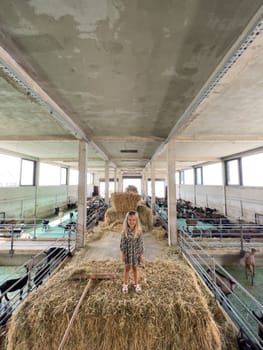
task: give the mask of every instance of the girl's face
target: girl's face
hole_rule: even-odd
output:
[[[137,222],[136,217],[135,215],[129,215],[127,219],[128,226],[133,229],[134,228],[135,228]]]

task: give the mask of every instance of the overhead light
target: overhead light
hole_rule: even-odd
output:
[[[138,150],[130,149],[131,150],[128,149],[126,150],[120,150],[121,153],[138,153]]]

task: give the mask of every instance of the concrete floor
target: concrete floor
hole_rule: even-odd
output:
[[[102,237],[102,239],[95,241],[87,243],[88,250],[87,251],[86,257],[92,259],[113,259],[115,260],[120,259],[121,255],[120,250],[120,235],[115,232],[109,232]],[[156,239],[148,232],[143,234],[145,251],[144,257],[149,260],[160,259],[166,255],[166,251],[168,247],[166,240],[160,241]]]

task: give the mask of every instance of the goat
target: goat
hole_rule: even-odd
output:
[[[221,273],[221,272],[217,270],[216,269],[214,273],[212,270],[208,269],[207,272],[211,279],[215,281],[216,285],[220,288],[224,295],[227,296],[233,292],[236,287],[236,283],[228,277]]]
[[[44,219],[42,222],[42,231],[47,231],[49,227],[49,220],[48,219]]]
[[[217,270],[216,269],[214,273],[212,270],[209,269],[205,272],[208,274],[209,278],[205,275],[204,276],[205,281],[208,287],[214,294],[217,300],[218,298],[219,300],[220,305],[223,305],[224,299],[222,295],[218,295],[218,293],[215,288],[213,284],[213,280],[214,281],[221,291],[226,297],[233,292],[236,287],[236,283],[228,277],[223,274]],[[228,307],[229,309],[229,304]]]
[[[247,337],[242,329],[241,328],[237,337],[237,341],[239,349],[242,350],[259,350],[262,348],[256,344],[250,339]]]
[[[5,326],[8,320],[12,315],[13,309],[12,311],[12,307],[9,302],[5,302],[0,304],[0,327],[1,327]]]
[[[29,279],[28,267],[26,267],[27,271],[27,274],[22,277],[7,280],[0,285],[0,290],[1,294],[0,299],[0,304],[2,301],[2,297],[4,296],[6,300],[6,301],[10,301],[10,300],[7,295],[7,293],[14,292],[18,290],[20,290],[19,295],[20,293],[20,300],[22,300],[23,293],[23,289],[26,285]]]
[[[21,234],[20,238],[23,239],[31,240],[32,238],[30,234],[25,232]]]
[[[53,259],[58,260],[63,260],[66,256],[70,256],[70,254],[66,248],[62,247],[51,247],[46,251],[43,252],[47,255],[47,262],[49,262]]]
[[[44,279],[49,275],[50,275],[50,264],[49,262],[47,263],[42,265],[37,268],[35,275],[33,280],[36,287],[37,288],[42,284]]]
[[[57,264],[66,258],[66,256],[71,256],[71,253],[68,252],[66,248],[62,247],[51,247],[46,251],[43,252],[47,255],[47,262],[38,267],[35,274],[34,279],[33,278],[36,288],[42,284],[44,279],[49,275],[50,275],[52,266],[53,264],[53,267],[59,265]]]
[[[255,257],[256,249],[252,247],[251,252],[246,252],[245,257],[245,272],[247,280],[248,278],[248,271],[250,272],[251,276],[251,283],[252,287],[254,285],[255,267]]]
[[[262,341],[263,343],[263,314],[260,315],[262,316],[259,316],[255,313],[257,312],[252,311],[253,315],[255,316],[258,321],[258,335],[259,337]]]

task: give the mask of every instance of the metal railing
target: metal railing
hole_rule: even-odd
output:
[[[183,254],[202,280],[212,292],[214,296],[218,301],[234,323],[238,330],[240,330],[257,349],[263,349],[263,343],[258,334],[258,330],[260,326],[260,322],[252,312],[263,312],[263,305],[255,298],[232,276],[219,264],[216,261],[211,255],[207,254],[200,244],[192,238],[186,233],[180,235],[179,242],[181,250]],[[228,297],[222,290],[223,286],[229,289],[229,284],[225,281],[231,281],[237,286],[233,291],[229,290]],[[207,271],[211,271],[216,278],[211,278]]]
[[[67,242],[58,242],[47,249],[37,254],[22,265],[16,268],[14,274],[7,279],[0,281],[0,294],[1,292],[0,301],[1,299],[0,308],[0,327],[5,325],[7,321],[11,316],[13,312],[20,304],[32,291],[40,286],[54,272],[67,257],[71,256],[75,248],[75,241],[69,241]]]

